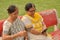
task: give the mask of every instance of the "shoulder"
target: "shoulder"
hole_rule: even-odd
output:
[[[36,12],[35,15],[39,18],[41,18],[39,19],[43,21],[43,19],[42,14],[41,16],[39,12]]]
[[[8,21],[7,20],[2,24],[5,25],[13,25]]]
[[[28,21],[29,20],[28,16],[24,15],[21,20],[24,21]]]
[[[21,18],[23,19],[27,19],[27,16],[25,15]]]
[[[35,12],[35,16],[36,15],[42,18],[42,14],[41,16],[39,12]]]
[[[7,28],[11,27],[12,24],[8,21],[6,20],[3,24],[3,28]]]

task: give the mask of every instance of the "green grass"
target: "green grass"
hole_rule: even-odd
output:
[[[49,9],[51,9],[55,8],[57,11],[58,16],[60,19],[60,0],[0,0],[0,20],[3,19],[7,18],[8,17],[7,10],[5,9],[7,9],[9,5],[16,5],[18,7],[19,11],[19,15],[24,15],[25,13],[24,7],[26,3],[32,2],[33,3],[36,5],[36,8],[38,12],[41,11]],[[51,32],[53,30],[52,26],[48,31],[49,32]]]

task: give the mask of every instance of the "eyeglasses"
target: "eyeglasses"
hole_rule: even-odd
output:
[[[28,11],[31,12],[35,12],[35,10],[30,10],[32,11]]]

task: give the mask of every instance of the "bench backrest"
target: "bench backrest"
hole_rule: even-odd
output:
[[[48,10],[42,11],[40,12],[40,16],[41,14],[44,20],[45,25],[48,27],[55,25],[57,25],[58,21],[57,20],[56,10],[54,9],[50,10]]]

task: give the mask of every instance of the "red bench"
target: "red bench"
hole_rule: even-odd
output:
[[[54,30],[56,31],[50,33],[53,39],[56,40],[60,40],[60,29],[58,29],[57,24],[60,22],[58,18],[56,13],[57,13],[55,9],[51,10],[46,10],[39,13],[42,15],[42,16],[44,20],[44,22],[47,28],[51,27],[49,26],[54,26]]]
[[[0,20],[0,37],[2,34],[3,26],[4,20]]]
[[[51,35],[54,40],[60,40],[60,30],[55,30],[57,31],[51,32]]]
[[[47,28],[48,27],[53,26],[53,25],[57,25],[58,21],[57,20],[56,10],[54,9],[50,10],[52,9],[48,10],[42,11],[40,13],[42,16],[44,20],[44,22]]]

